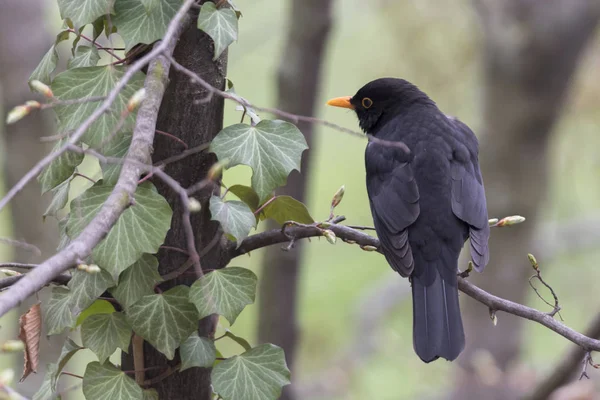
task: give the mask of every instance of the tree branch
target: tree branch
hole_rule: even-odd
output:
[[[77,143],[90,125],[106,111],[134,73],[140,70],[150,62],[145,85],[147,96],[139,109],[131,144],[117,183],[111,194],[98,213],[81,234],[62,250],[42,263],[38,267],[14,284],[0,299],[0,317],[51,281],[59,274],[75,264],[78,260],[86,258],[97,244],[105,237],[121,215],[130,204],[136,190],[141,169],[134,161],[144,163],[149,162],[158,111],[164,92],[170,66],[167,58],[162,54],[171,55],[182,31],[182,25],[186,25],[191,21],[187,17],[187,12],[195,0],[186,0],[170,23],[163,40],[155,45],[152,51],[131,65],[123,77],[109,94],[104,102],[74,133],[67,144],[58,151],[47,156],[28,172],[0,203],[0,209],[48,164],[67,150],[69,145]]]

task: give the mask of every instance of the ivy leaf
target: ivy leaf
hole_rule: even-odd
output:
[[[143,391],[135,382],[135,381],[119,369],[109,363],[101,364],[98,362],[92,362],[88,364],[85,372],[83,382],[83,393],[86,399],[101,400],[143,400]]]
[[[278,224],[282,225],[287,221],[293,221],[305,224],[309,224],[314,223],[314,219],[310,215],[305,205],[299,201],[289,196],[285,196],[278,196],[272,201],[264,207],[261,213],[261,217],[265,219],[270,218],[275,220]]]
[[[154,286],[163,280],[158,273],[158,263],[157,258],[149,254],[144,254],[141,258],[120,274],[118,285],[109,291],[124,308],[128,308],[144,296],[154,294]]]
[[[186,340],[181,346],[180,350],[181,360],[181,367],[180,371],[193,367],[199,367],[208,368],[212,367],[216,357],[216,348],[213,340],[205,337],[200,337],[196,332],[186,339]]]
[[[70,19],[75,28],[80,28],[87,24],[92,23],[99,17],[105,14],[114,14],[113,7],[114,0],[58,0],[58,4],[62,20],[63,19]]]
[[[51,88],[56,98],[60,100],[67,100],[85,98],[95,96],[106,96],[123,76],[125,72],[125,67],[108,65],[104,66],[77,68],[70,69],[57,75],[52,83]],[[138,89],[142,88],[145,77],[143,73],[137,72],[116,98],[111,108],[111,112],[105,113],[92,124],[83,137],[83,142],[99,150],[104,141],[112,134],[120,118],[121,111],[125,109],[128,100]],[[99,106],[101,102],[90,102],[86,103],[58,106],[54,108],[59,120],[59,127],[61,131],[66,132],[77,129]],[[125,120],[122,131],[131,131],[135,122],[135,113],[131,113]]]
[[[253,170],[252,179],[252,186],[262,202],[269,197],[275,188],[286,183],[288,174],[295,169],[299,170],[302,151],[308,148],[304,137],[297,127],[290,123],[277,120],[263,120],[255,126],[244,124],[236,124],[225,128],[217,135],[211,144],[210,149],[220,160],[229,159],[229,167],[241,164],[250,166]]]
[[[159,400],[159,396],[157,391],[154,389],[147,389],[143,391],[143,400]]]
[[[224,316],[232,325],[245,306],[254,302],[256,293],[257,277],[253,272],[247,269],[239,267],[229,267],[221,269],[215,270],[206,274],[194,282],[190,289],[190,301],[194,303],[199,312],[201,319],[214,313]]]
[[[281,394],[282,387],[290,383],[290,372],[286,365],[283,349],[271,344],[263,344],[251,350],[223,361],[214,367],[211,376],[212,384],[216,393],[226,399],[245,400],[277,400]]]
[[[153,9],[155,7],[160,4],[160,0],[139,0],[144,6],[145,9],[147,13],[150,13]]]
[[[43,215],[44,220],[48,216],[56,216],[60,210],[62,210],[66,205],[68,201],[68,197],[70,188],[71,179],[67,179],[52,190],[52,199],[48,207]]]
[[[60,355],[56,365],[57,367],[55,372],[50,375],[50,379],[52,390],[55,391],[57,390],[58,380],[62,371],[67,364],[77,351],[84,349],[77,345],[74,341],[69,338],[67,338],[63,347]]]
[[[229,187],[229,191],[238,197],[242,201],[250,207],[253,212],[259,207],[259,198],[255,191],[251,188],[243,185],[234,185]]]
[[[45,322],[48,330],[48,335],[60,334],[65,328],[74,326],[75,319],[70,309],[70,292],[67,288],[59,286],[53,287],[49,301],[42,304],[42,308]]]
[[[74,316],[78,316],[81,312],[87,308],[104,292],[110,287],[115,286],[115,281],[108,272],[102,270],[98,273],[90,273],[83,271],[75,270],[72,275],[71,279],[67,285],[70,290],[70,310]]]
[[[252,347],[247,340],[234,334],[230,330],[226,330],[225,336],[229,338],[237,343],[246,350],[246,351],[251,350]]]
[[[197,22],[197,27],[209,35],[212,39],[214,43],[214,54],[213,61],[217,59],[230,44],[237,40],[238,34],[238,19],[235,11],[228,8],[217,9],[215,3],[211,2],[207,2],[202,5]]]
[[[122,133],[113,139],[104,146],[103,155],[110,157],[114,157],[123,159],[126,155],[131,143],[132,135],[131,133]],[[101,161],[100,165],[103,175],[103,180],[105,184],[114,185],[117,183],[121,170],[122,165],[115,163],[102,163]]]
[[[170,228],[172,212],[167,202],[156,190],[152,184],[145,183],[137,188],[134,197],[134,204],[125,211],[103,241],[94,249],[92,257],[95,263],[110,273],[115,281],[121,272],[138,260],[145,253],[156,253],[163,242],[167,232]],[[72,201],[70,217],[67,226],[67,232],[71,238],[76,237],[92,219],[97,213],[113,190],[112,186],[97,184]],[[122,201],[129,201],[125,197]]]
[[[243,202],[233,200],[224,202],[220,197],[213,195],[210,200],[210,211],[212,216],[212,220],[218,221],[221,225],[225,233],[232,236],[237,242],[238,246],[245,237],[247,237],[250,231],[256,224],[256,217],[250,208]]]
[[[170,360],[174,358],[175,351],[186,338],[197,328],[198,314],[194,306],[189,300],[189,288],[185,286],[177,286],[161,294],[155,294],[143,297],[127,310],[128,318],[135,332],[146,340]]]
[[[98,50],[95,46],[84,46],[82,45],[77,47],[73,58],[69,60],[68,65],[68,69],[75,68],[96,66],[100,58]]]
[[[115,4],[115,15],[113,22],[117,28],[126,45],[126,51],[128,51],[135,45],[139,43],[150,44],[158,40],[162,39],[166,32],[169,23],[176,13],[181,5],[182,1],[178,0],[144,1],[144,4],[139,0],[117,0]],[[149,10],[146,5],[153,5]]]
[[[91,350],[97,355],[100,362],[103,363],[119,348],[127,353],[131,336],[131,327],[123,313],[116,312],[109,314],[99,314],[93,315],[86,319],[81,328],[81,333],[83,345]]]
[[[94,301],[91,305],[80,313],[77,319],[75,326],[79,326],[89,317],[93,315],[102,314],[109,314],[115,312],[115,309],[111,303],[106,300],[100,299]]]
[[[32,400],[50,400],[56,398],[54,389],[51,382],[52,376],[57,374],[58,368],[57,364],[52,363],[50,364],[46,364],[46,373],[44,377],[43,381],[40,387],[37,391],[32,398]]]
[[[41,185],[43,194],[57,187],[72,176],[77,166],[83,161],[84,155],[76,152],[67,151],[50,163],[37,178]],[[52,151],[58,151],[69,139],[65,137],[57,142]]]
[[[56,37],[55,43],[51,47],[42,58],[42,59],[38,65],[34,70],[30,76],[28,82],[30,82],[33,80],[38,80],[48,85],[52,82],[51,75],[56,68],[58,60],[58,53],[56,49],[56,45],[61,42],[68,39],[69,35],[68,31],[62,30]]]

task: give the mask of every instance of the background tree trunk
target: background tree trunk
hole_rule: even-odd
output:
[[[526,256],[528,252],[535,252],[533,236],[547,187],[547,157],[550,134],[559,116],[568,93],[568,88],[585,45],[596,27],[599,14],[599,2],[594,0],[574,0],[567,2],[559,0],[543,1],[510,0],[506,1],[476,0],[475,4],[483,28],[484,42],[483,130],[481,137],[480,163],[485,182],[490,218],[516,214],[527,216],[528,221],[509,230],[494,230],[491,241],[491,260],[484,274],[472,276],[472,281],[486,291],[522,304],[528,295],[528,277],[530,273]],[[468,348],[458,361],[467,372],[458,377],[453,399],[475,398],[498,399],[516,398],[501,381],[495,388],[483,384],[473,373],[473,363],[480,348],[489,351],[500,369],[504,371],[520,354],[523,320],[506,314],[499,315],[498,327],[492,325],[483,306],[472,301],[464,301],[463,306]]]
[[[289,12],[289,30],[277,76],[278,88],[278,107],[283,110],[302,115],[313,115],[315,103],[318,94],[323,57],[331,23],[332,0],[293,0]],[[281,251],[281,246],[271,246],[266,249],[260,286],[260,308],[258,336],[259,343],[275,343],[284,349],[288,368],[293,368],[298,337],[297,314],[298,292],[298,278],[302,257],[302,242],[298,242],[293,250],[288,252]],[[277,193],[289,195],[304,203],[309,170],[311,150],[302,156],[301,173],[294,171],[288,178],[287,186]],[[297,125],[304,135],[310,148],[312,149],[313,124],[301,123]],[[284,387],[281,400],[289,400],[294,398],[292,384]],[[275,224],[271,222],[268,228],[276,228]]]
[[[208,93],[197,85],[190,84],[190,79],[171,68],[170,79],[158,116],[157,129],[167,132],[181,139],[191,148],[211,141],[222,128],[224,100],[219,96],[213,96],[210,102],[194,102],[205,98]],[[173,56],[182,65],[195,72],[212,86],[224,89],[227,60],[226,51],[216,62],[212,61],[214,51],[211,39],[193,23],[181,37]],[[180,373],[175,373],[151,386],[158,391],[160,399],[197,400],[212,400],[212,392],[210,384],[210,369],[192,368]],[[185,188],[204,179],[216,158],[214,154],[203,152],[168,165],[164,171]],[[214,189],[208,188],[194,195],[203,205],[200,213],[191,214],[197,248],[200,253],[218,232],[218,223],[210,220],[208,201]],[[166,198],[173,210],[172,224],[164,245],[186,249],[186,238],[182,225],[182,206],[178,195],[160,180],[153,180],[160,193]],[[180,153],[185,149],[181,144],[164,135],[155,135],[153,163]],[[189,258],[182,253],[161,249],[158,254],[160,275],[176,270]],[[178,356],[172,361],[168,361],[163,354],[157,351],[149,343],[144,343],[145,367],[173,365],[178,364]],[[220,259],[220,246],[216,245],[204,255],[201,261],[204,269],[223,264]],[[213,337],[217,319],[208,317],[200,321],[199,332],[200,336]],[[159,286],[164,290],[180,284],[190,285],[198,277],[188,273]],[[125,369],[133,369],[132,355],[123,354],[123,365]],[[151,379],[165,370],[146,371],[146,379]]]
[[[4,2],[0,14],[0,106],[5,111],[0,113],[5,117],[7,112],[15,106],[36,97],[29,89],[27,82],[28,78],[50,46],[52,38],[45,29],[45,10],[43,1],[35,0]],[[34,112],[16,124],[5,126],[0,147],[4,177],[4,186],[10,188],[40,159],[48,153],[51,147],[39,140],[41,136],[53,134],[52,118],[46,113]],[[42,224],[42,217],[47,205],[47,199],[42,199],[39,183],[31,182],[11,203],[13,237],[35,245],[41,250],[42,256],[18,247],[14,249],[14,260],[19,262],[36,263],[55,252],[57,243],[57,224],[53,218],[49,218]],[[33,395],[41,384],[45,374],[45,364],[57,361],[65,335],[59,335],[40,342],[40,359],[38,373],[28,376],[27,384],[19,386],[19,392],[28,397]],[[4,330],[3,337],[8,340],[16,337],[18,330],[16,320],[13,325],[14,329]],[[32,298],[25,302],[18,310],[19,315],[23,313],[38,299]],[[18,375],[22,369],[22,357],[14,357],[18,362],[15,368]],[[39,299],[43,301],[48,297],[47,290],[41,290]],[[3,322],[3,328],[11,328],[9,322]],[[8,259],[13,248],[4,253]]]

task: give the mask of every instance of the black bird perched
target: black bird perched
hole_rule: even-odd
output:
[[[478,141],[467,125],[442,113],[431,99],[414,85],[402,79],[381,78],[367,84],[351,97],[341,97],[330,100],[329,105],[353,109],[356,113],[362,130],[378,139],[368,143],[365,154],[366,184],[375,228],[385,256],[391,267],[403,277],[410,277],[413,301],[413,341],[415,352],[426,363],[441,357],[450,361],[455,360],[464,348],[465,338],[460,312],[457,285],[458,257],[465,241],[470,238],[471,257],[475,268],[481,272],[489,260],[488,241],[490,231],[483,183],[478,163]],[[404,143],[408,148],[392,145],[383,141]]]

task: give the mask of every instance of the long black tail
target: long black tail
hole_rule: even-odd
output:
[[[415,270],[412,277],[413,313],[413,343],[416,354],[426,363],[433,361],[440,357],[450,361],[455,360],[465,347],[465,338],[460,311],[457,286],[457,255],[455,256],[447,249],[441,252],[439,259],[433,262],[424,260],[420,257],[415,257]]]

